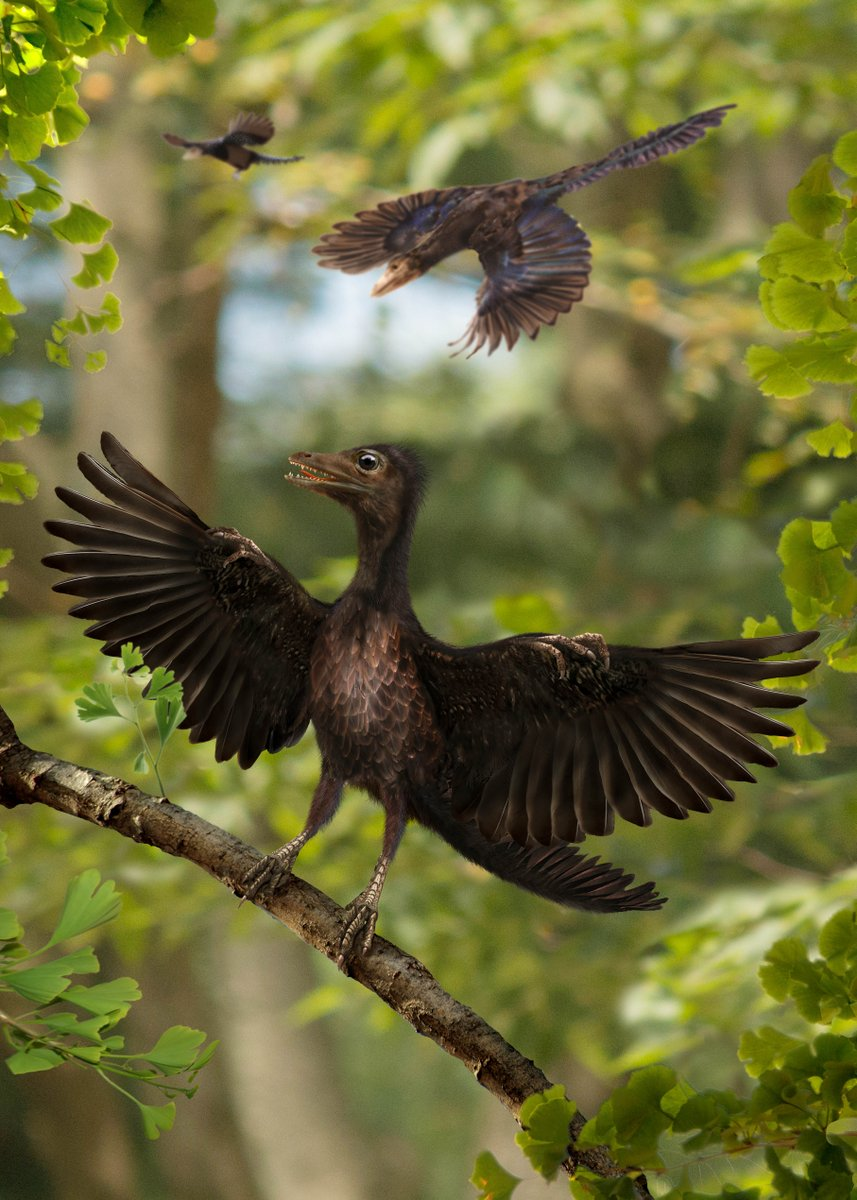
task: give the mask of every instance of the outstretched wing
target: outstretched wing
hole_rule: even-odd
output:
[[[407,252],[427,233],[445,219],[469,188],[457,187],[443,190],[434,189],[382,202],[373,209],[357,212],[356,220],[336,223],[334,231],[323,236],[312,252],[320,256],[320,266],[355,275],[386,262],[392,257]]]
[[[222,141],[227,144],[246,146],[262,145],[269,141],[274,133],[274,125],[268,117],[253,113],[242,113],[237,114],[230,123],[228,130]]]
[[[581,298],[588,283],[591,266],[590,243],[585,233],[574,219],[553,205],[532,204],[525,207],[516,224],[499,239],[493,236],[482,245],[475,239],[470,244],[478,251],[486,276],[477,294],[477,312],[466,331],[454,344],[462,343],[456,354],[469,350],[469,358],[487,342],[489,356],[504,338],[509,349],[513,348],[521,331],[534,340],[542,325],[553,325],[558,315],[567,311]]]
[[[125,641],[139,645],[147,666],[171,668],[183,685],[185,720],[192,741],[216,740],[216,759],[223,760],[237,754],[241,767],[249,767],[264,749],[274,751],[298,741],[307,727],[306,688],[311,647],[328,608],[310,596],[290,573],[235,530],[208,527],[181,499],[148,471],[109,433],[100,442],[110,470],[85,453],[77,459],[83,476],[112,504],[57,487],[58,497],[89,524],[54,519],[45,523],[48,530],[77,548],[47,555],[43,562],[72,576],[53,586],[57,592],[85,598],[70,609],[71,615],[94,621],[85,634],[105,643],[103,653],[116,656]]]
[[[755,780],[745,763],[774,767],[777,759],[750,735],[791,736],[792,728],[757,711],[757,707],[792,708],[803,703],[803,697],[759,686],[764,680],[802,675],[817,665],[814,660],[759,661],[773,654],[801,650],[818,636],[813,632],[731,641],[687,644],[658,649],[607,646],[608,661],[588,649],[592,639],[529,635],[461,651],[428,640],[418,653],[419,670],[433,701],[448,750],[451,805],[460,818],[473,821],[490,842],[510,837],[522,846],[578,841],[586,834],[609,834],[616,814],[637,825],[650,824],[653,810],[678,819],[711,809],[710,798],[729,800],[735,797],[726,780]]]
[[[592,183],[614,170],[644,166],[663,156],[685,149],[702,138],[709,129],[719,126],[734,104],[727,104],[695,114],[677,123],[667,125],[622,145],[600,160],[575,166],[533,182],[550,195],[556,196],[578,190]]]

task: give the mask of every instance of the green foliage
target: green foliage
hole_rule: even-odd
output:
[[[575,1104],[566,1098],[563,1085],[556,1085],[537,1096],[528,1097],[521,1108],[520,1119],[523,1129],[516,1136],[516,1142],[521,1148],[535,1170],[547,1179],[553,1178],[562,1162],[567,1157],[570,1139],[569,1124],[577,1110]]]
[[[484,1151],[478,1155],[470,1181],[479,1191],[479,1200],[508,1200],[521,1180],[504,1169],[490,1152]]]
[[[88,985],[73,982],[73,976],[97,973],[100,965],[92,946],[80,946],[57,956],[46,957],[48,951],[117,918],[121,904],[112,882],[101,882],[97,871],[90,869],[70,880],[65,901],[52,934],[44,945],[30,952],[23,943],[24,929],[15,912],[0,908],[0,989],[10,1000],[0,1013],[0,1025],[11,1051],[5,1063],[12,1075],[24,1075],[70,1064],[91,1069],[138,1107],[147,1137],[156,1138],[173,1124],[175,1113],[174,1095],[193,1096],[195,1077],[212,1056],[217,1043],[203,1047],[206,1034],[180,1025],[166,1030],[150,1050],[127,1052],[121,1035],[113,1032],[141,994],[134,979],[124,977]],[[167,1103],[147,1104],[127,1089],[130,1083],[145,1084],[162,1093]],[[3,836],[0,832],[0,862],[5,861]]]
[[[216,10],[215,0],[116,0],[116,7],[131,29],[142,39],[146,39],[153,53],[160,56],[170,55],[181,49],[191,38],[209,36],[213,33]]]
[[[784,402],[810,396],[822,385],[853,385],[857,380],[857,305],[853,299],[857,277],[857,180],[853,171],[857,133],[848,133],[839,138],[831,154],[816,158],[788,198],[793,223],[777,225],[759,264],[764,279],[759,298],[767,318],[777,329],[800,335],[781,348],[763,345],[749,347],[746,364],[764,394]],[[782,577],[797,628],[806,629],[823,624],[828,632],[824,646],[829,665],[838,671],[857,671],[857,576],[851,563],[857,535],[857,501],[842,502],[828,520],[795,519],[784,528],[777,551],[783,563]],[[857,413],[854,399],[842,405],[842,415],[806,435],[806,441],[819,457],[857,458],[857,437],[853,427]],[[849,178],[834,180],[837,168]]]
[[[54,364],[65,367],[71,367],[69,339],[74,335],[96,334],[104,330],[113,333],[122,327],[119,299],[112,293],[105,293],[99,311],[93,312],[79,307],[73,317],[56,319],[51,328],[51,338],[45,341],[46,357]],[[83,365],[86,371],[93,372],[102,369],[106,362],[106,353],[102,351],[87,352]],[[88,278],[98,269],[87,265],[81,272]],[[107,255],[98,260],[106,270],[111,257]],[[101,248],[112,250],[108,245]],[[112,256],[115,261],[115,251]]]
[[[111,671],[120,673],[121,683],[98,681],[84,686],[82,695],[75,702],[80,720],[90,722],[113,717],[125,721],[136,729],[142,747],[134,762],[134,771],[144,773],[151,768],[163,795],[164,789],[159,766],[166,744],[185,715],[181,700],[181,684],[175,680],[173,672],[157,667],[151,672],[145,667],[141,652],[127,642],[121,648],[121,659],[111,661]],[[153,720],[155,744],[151,742],[152,735],[151,726]]]
[[[43,3],[6,3],[0,6],[0,155],[6,151],[20,174],[0,177],[0,234],[17,240],[48,231],[55,239],[72,245],[101,243],[113,223],[87,205],[72,201],[63,215],[44,223],[37,214],[54,212],[65,204],[59,182],[34,163],[45,147],[61,146],[79,138],[89,121],[78,101],[78,88],[90,57],[105,51],[122,52],[131,34],[147,41],[158,56],[176,53],[193,37],[210,35],[214,26],[215,0],[163,0],[145,4],[132,0],[47,0]],[[71,366],[70,337],[116,331],[121,325],[118,298],[108,293],[95,313],[78,307],[73,317],[54,321],[44,349],[49,362],[62,367]],[[85,289],[109,282],[117,266],[117,254],[105,241],[94,253],[84,253],[82,266],[71,281]],[[20,503],[36,494],[36,478],[18,462],[0,462],[0,502]],[[27,310],[0,272],[0,356],[12,353],[17,333],[13,319]],[[86,351],[82,366],[89,373],[101,370],[107,361],[105,350]],[[0,442],[13,436],[4,432],[5,406],[0,411]],[[0,549],[0,566],[8,562],[10,552]],[[33,186],[21,186],[22,174]],[[0,596],[8,585],[0,580]]]
[[[626,1176],[607,1180],[580,1167],[569,1185],[575,1197],[633,1197],[632,1179],[640,1171],[665,1177],[670,1188],[657,1194],[671,1200],[698,1196],[684,1181],[696,1166],[720,1157],[731,1161],[738,1178],[744,1170],[751,1185],[744,1189],[729,1183],[716,1195],[758,1197],[851,1196],[852,1175],[857,1165],[857,902],[833,914],[817,934],[817,956],[811,956],[801,938],[781,939],[768,951],[758,977],[772,999],[792,1004],[801,1019],[801,1036],[794,1036],[768,1024],[742,1034],[737,1053],[753,1086],[747,1091],[716,1089],[696,1091],[670,1068],[656,1065],[634,1072],[626,1084],[616,1090],[581,1131],[576,1149],[605,1146]],[[515,1137],[539,1173],[552,1177],[567,1153],[568,1125],[574,1106],[560,1108],[561,1088],[528,1098],[520,1113],[525,1132]],[[492,1179],[492,1160],[480,1160],[472,1182]],[[513,1183],[496,1195],[511,1196]],[[764,1152],[764,1169],[760,1171],[758,1152]]]
[[[0,403],[0,443],[18,440],[36,433],[41,423],[43,412],[41,403],[34,398],[18,404]],[[0,461],[0,503],[20,504],[26,499],[32,498],[38,491],[38,480],[22,463],[13,461]],[[0,568],[6,567],[14,554],[10,548],[0,547]],[[0,580],[0,598],[8,590],[8,581]],[[3,293],[0,287],[0,299]],[[0,277],[0,285],[4,282]]]

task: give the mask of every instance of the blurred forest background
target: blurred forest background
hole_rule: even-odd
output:
[[[786,196],[814,157],[857,124],[857,42],[853,4],[840,0],[640,0],[420,2],[219,0],[215,33],[164,59],[132,40],[125,55],[92,57],[78,88],[90,124],[74,144],[43,152],[38,165],[112,221],[123,329],[85,343],[109,354],[100,374],[48,363],[43,344],[50,323],[89,299],[69,283],[81,256],[38,234],[2,247],[0,265],[28,311],[14,318],[19,340],[3,371],[4,401],[43,400],[43,432],[19,448],[43,486],[34,501],[2,511],[3,544],[16,548],[0,619],[1,698],[29,745],[134,780],[134,738],[125,726],[80,724],[73,703],[83,684],[110,669],[56,596],[39,556],[53,548],[40,522],[59,513],[53,485],[79,486],[74,456],[108,428],[211,522],[237,526],[327,598],[348,580],[355,543],[347,514],[281,482],[289,452],[405,440],[426,456],[433,480],[415,542],[412,583],[418,617],[436,635],[462,643],[533,629],[601,631],[610,641],[653,644],[737,635],[747,614],[791,624],[775,547],[791,516],[818,517],[854,491],[853,460],[818,460],[801,434],[842,414],[840,393],[777,401],[761,396],[742,365],[748,343],[772,339],[758,304],[758,260],[772,223],[786,219]],[[104,970],[140,979],[139,1042],[171,1022],[197,1025],[223,1044],[169,1133],[148,1144],[131,1107],[88,1073],[70,1069],[17,1079],[0,1070],[0,1195],[5,1200],[197,1198],[255,1200],[467,1197],[474,1153],[486,1145],[517,1172],[512,1123],[465,1072],[321,959],[188,866],[36,807],[3,812],[11,862],[2,872],[4,903],[49,929],[71,874],[93,864],[121,886],[124,912],[98,942]],[[409,830],[386,887],[379,931],[422,959],[445,987],[484,1016],[591,1112],[622,1070],[668,1057],[697,1087],[735,1084],[734,1032],[765,1015],[755,975],[759,954],[783,931],[811,922],[853,891],[857,830],[854,704],[848,676],[827,674],[811,691],[812,717],[831,741],[825,756],[782,755],[781,767],[705,818],[625,831],[590,849],[659,884],[671,901],[663,912],[605,917],[563,912],[480,874],[421,829]],[[617,174],[575,196],[570,208],[593,239],[593,280],[582,305],[512,353],[450,359],[447,345],[468,323],[478,278],[465,257],[381,301],[368,297],[373,277],[319,271],[309,249],[334,221],[407,189],[546,174],[705,107],[732,102],[739,107],[698,147],[642,170]],[[169,797],[268,851],[299,830],[319,768],[312,738],[246,773],[176,736],[161,767]],[[298,871],[344,903],[361,888],[380,842],[381,816],[355,792],[331,828],[302,852]],[[252,170],[238,181],[217,161],[184,162],[160,135],[216,136],[240,108],[269,112],[278,128],[270,152],[305,155],[303,163]]]

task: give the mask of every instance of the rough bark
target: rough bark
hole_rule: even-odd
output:
[[[195,864],[232,890],[262,855],[232,835],[167,800],[144,793],[126,781],[32,750],[21,742],[8,715],[0,707],[0,806],[10,808],[38,802]],[[544,1073],[472,1010],[445,992],[424,965],[378,935],[370,954],[351,963],[350,974],[419,1032],[462,1062],[484,1088],[517,1118],[525,1098],[552,1085]],[[336,961],[345,911],[321,891],[294,875],[286,888],[271,898],[259,898],[256,903],[319,952]],[[570,1174],[579,1164],[604,1177],[623,1173],[602,1148],[578,1151],[571,1150],[565,1165]],[[578,1112],[570,1125],[572,1139],[578,1134],[586,1119]],[[635,1181],[639,1197],[650,1196],[642,1176]]]

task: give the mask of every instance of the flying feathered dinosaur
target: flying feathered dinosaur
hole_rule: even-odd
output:
[[[560,197],[595,182],[615,170],[643,166],[663,156],[689,147],[721,123],[732,104],[701,112],[622,145],[600,160],[575,166],[541,178],[482,185],[432,189],[382,202],[374,208],[357,213],[354,221],[339,222],[314,248],[322,266],[353,274],[387,263],[387,268],[372,290],[372,296],[382,296],[416,279],[451,255],[466,248],[477,251],[485,276],[476,296],[476,315],[458,342],[473,355],[487,342],[489,355],[505,340],[510,350],[522,332],[534,340],[542,325],[551,325],[581,299],[589,280],[591,266],[590,241],[576,220],[557,206]]]
[[[346,783],[366,790],[386,810],[382,850],[367,888],[349,905],[339,953],[343,968],[354,951],[370,948],[386,873],[409,819],[439,833],[456,851],[503,879],[562,905],[605,912],[657,908],[663,903],[650,882],[632,887],[632,877],[570,845],[588,834],[609,834],[617,817],[646,826],[655,812],[680,819],[734,796],[726,780],[754,780],[745,763],[774,767],[777,759],[750,735],[790,736],[792,728],[756,711],[757,707],[794,708],[804,697],[759,686],[767,679],[805,675],[817,664],[811,660],[759,661],[773,654],[802,650],[818,635],[808,633],[647,648],[608,645],[596,632],[569,637],[537,632],[465,649],[445,644],[423,630],[411,606],[407,578],[412,533],[424,486],[424,470],[413,452],[394,445],[371,445],[335,453],[297,453],[288,482],[335,499],[352,513],[357,527],[358,563],[354,579],[332,605],[313,598],[286,569],[234,529],[210,527],[107,432],[100,442],[109,467],[82,453],[77,461],[84,476],[106,499],[92,499],[60,486],[58,497],[88,523],[51,519],[46,528],[76,547],[47,555],[46,564],[69,574],[54,590],[80,598],[71,614],[93,622],[85,632],[115,656],[125,641],[139,645],[148,666],[171,668],[182,683],[191,741],[215,740],[215,758],[250,767],[261,753],[296,744],[312,721],[321,755],[321,774],[302,833],[258,864],[240,886],[246,896],[284,882],[302,846],[334,816]]]
[[[274,134],[274,125],[268,117],[252,113],[239,113],[230,123],[227,133],[218,138],[193,142],[173,133],[164,133],[163,137],[170,145],[185,148],[184,158],[194,158],[207,155],[225,162],[232,166],[236,177],[255,164],[280,164],[302,161],[303,156],[278,157],[259,153],[251,147],[266,144]]]

